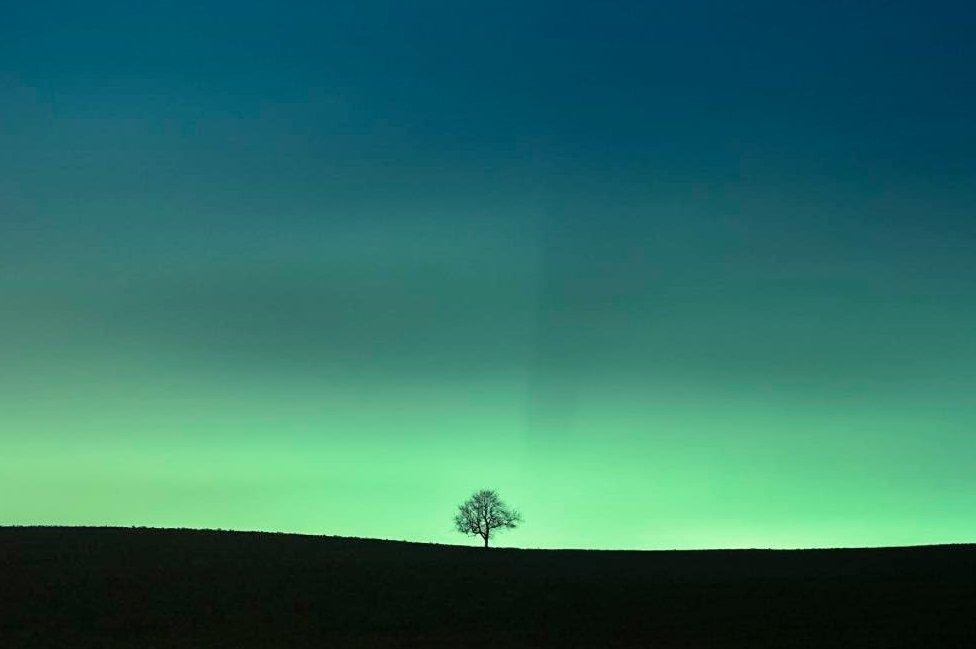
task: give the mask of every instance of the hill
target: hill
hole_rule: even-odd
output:
[[[263,533],[125,528],[0,528],[0,647],[19,647],[407,647],[976,647],[976,545],[901,548],[785,551],[563,551],[483,549],[370,540]]]

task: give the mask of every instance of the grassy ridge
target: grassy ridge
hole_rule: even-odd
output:
[[[221,531],[50,527],[46,528],[0,528],[0,647],[439,647],[614,647],[976,647],[976,545],[851,550],[616,552],[483,549],[346,538]]]

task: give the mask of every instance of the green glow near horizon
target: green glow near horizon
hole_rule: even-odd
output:
[[[244,382],[205,391],[154,371],[140,377],[128,374],[118,378],[126,385],[103,385],[104,397],[81,404],[67,396],[43,403],[47,414],[29,408],[5,424],[19,433],[4,453],[4,523],[93,524],[208,527],[291,531],[443,542],[465,542],[449,526],[453,503],[481,484],[493,485],[526,512],[525,528],[500,536],[499,544],[530,547],[664,548],[677,547],[789,547],[902,544],[959,541],[971,538],[968,456],[971,441],[956,427],[937,397],[917,398],[911,406],[877,400],[825,409],[820,402],[792,399],[785,403],[715,392],[709,395],[624,392],[607,385],[584,389],[572,424],[552,438],[528,434],[525,393],[517,380],[430,386],[392,385],[374,387],[377,397],[354,390],[304,385],[291,389]],[[168,387],[166,395],[152,395],[150,387],[163,380]]]

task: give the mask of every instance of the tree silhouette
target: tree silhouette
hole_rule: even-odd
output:
[[[519,512],[510,508],[502,501],[494,490],[483,489],[473,494],[470,498],[460,505],[454,520],[456,528],[461,533],[481,537],[484,541],[484,547],[488,548],[490,538],[494,530],[509,528],[514,528],[523,521]]]

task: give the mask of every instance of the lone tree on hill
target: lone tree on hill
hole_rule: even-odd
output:
[[[459,506],[454,521],[457,530],[463,534],[482,537],[485,549],[489,547],[489,540],[494,530],[509,528],[515,528],[523,521],[519,512],[510,508],[502,501],[494,490],[484,489],[475,493],[467,500]]]

